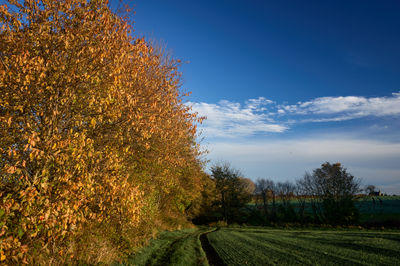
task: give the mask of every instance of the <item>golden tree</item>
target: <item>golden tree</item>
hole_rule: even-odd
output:
[[[167,60],[143,39],[134,38],[128,18],[117,15],[110,10],[107,1],[72,0],[68,1],[41,0],[10,1],[0,7],[0,232],[0,261],[8,263],[30,263],[55,259],[61,261],[80,256],[71,244],[87,232],[100,227],[109,229],[108,238],[122,251],[134,245],[164,219],[159,210],[170,210],[165,213],[181,222],[186,207],[199,197],[205,178],[202,170],[199,147],[196,141],[196,123],[200,121],[182,101],[183,95],[179,92],[180,76],[177,70],[180,61]],[[103,260],[95,255],[82,258],[88,262],[97,262]],[[119,238],[130,238],[121,242]]]

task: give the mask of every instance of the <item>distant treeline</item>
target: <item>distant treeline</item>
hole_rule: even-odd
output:
[[[215,191],[209,191],[208,198],[212,198],[204,208],[202,213],[194,219],[194,223],[206,223],[222,221],[228,224],[233,223],[243,223],[261,225],[266,225],[274,223],[302,223],[346,225],[358,224],[360,215],[354,203],[360,190],[360,180],[350,174],[338,163],[331,164],[326,162],[311,173],[306,173],[303,178],[294,182],[275,182],[270,179],[258,179],[255,184],[247,179],[241,178],[241,173],[226,164],[212,167],[212,179],[215,183]],[[254,205],[248,205],[252,201]]]

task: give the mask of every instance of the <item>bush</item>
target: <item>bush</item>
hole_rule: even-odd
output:
[[[102,252],[91,252],[91,243],[103,238],[105,247],[122,254],[146,239],[155,227],[180,226],[186,222],[185,209],[193,202],[200,198],[205,176],[196,139],[196,123],[200,121],[181,100],[185,96],[179,91],[180,77],[178,71],[179,61],[168,59],[143,39],[135,38],[128,18],[112,12],[105,1],[10,1],[0,7],[0,251],[0,263],[13,264],[27,263],[34,264],[69,263],[77,259],[90,263],[103,261]],[[81,247],[80,254],[90,253],[92,257],[76,258],[75,246]],[[99,227],[108,229],[104,235],[98,236]]]
[[[341,224],[344,225],[353,225],[359,223],[359,210],[355,206],[354,201],[350,198],[344,198],[339,200],[329,199],[324,199],[323,204],[323,210],[326,221],[331,224],[337,225]]]

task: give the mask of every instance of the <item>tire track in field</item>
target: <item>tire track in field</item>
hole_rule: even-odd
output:
[[[171,259],[172,255],[175,251],[182,243],[186,239],[192,234],[187,234],[189,235],[185,235],[176,239],[170,243],[162,255],[156,262],[154,265],[155,266],[160,266],[171,265]]]
[[[201,233],[200,238],[201,245],[206,255],[208,262],[210,266],[227,266],[227,265],[221,258],[216,251],[212,246],[209,241],[207,237],[207,234],[219,230],[217,229],[214,230],[210,232]]]

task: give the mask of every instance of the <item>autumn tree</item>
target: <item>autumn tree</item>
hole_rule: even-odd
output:
[[[256,185],[251,179],[243,177],[240,177],[241,181],[244,191],[248,193],[249,195],[253,195],[254,194],[256,189]]]
[[[19,263],[48,263],[53,260],[65,263],[78,259],[91,263],[108,262],[121,256],[148,236],[155,227],[181,225],[185,220],[185,211],[190,204],[200,198],[205,178],[202,168],[201,153],[196,142],[196,125],[200,120],[183,101],[184,94],[180,92],[179,61],[167,58],[143,39],[135,37],[128,17],[114,14],[106,1],[72,0],[68,1],[34,0],[23,1],[11,0],[0,6],[0,254],[0,261],[10,264]],[[113,257],[101,257],[96,247],[88,248],[102,238],[111,249],[118,250]]]

